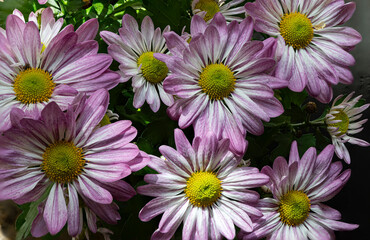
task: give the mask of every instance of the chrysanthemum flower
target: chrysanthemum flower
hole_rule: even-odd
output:
[[[241,22],[243,19],[234,15],[237,15],[245,13],[244,7],[243,6],[235,7],[235,6],[240,4],[245,0],[232,0],[225,4],[225,0],[193,0],[192,3],[192,8],[193,14],[196,14],[202,17],[206,22],[210,22],[216,13],[220,12],[226,19],[227,22],[230,22],[234,20]]]
[[[278,45],[276,54],[276,58],[278,62],[276,69],[276,76],[280,78],[289,80],[289,88],[296,92],[300,92],[306,87],[309,94],[322,102],[327,103],[331,100],[333,95],[331,86],[339,83],[349,84],[353,82],[353,77],[348,67],[355,63],[353,56],[347,52],[361,41],[361,35],[356,31],[349,27],[337,27],[350,19],[355,9],[355,3],[344,3],[344,1],[328,0],[305,1],[297,0],[256,0],[255,2],[246,4],[245,7],[248,15],[252,16],[256,23],[255,28],[257,31],[265,33],[271,36],[277,37]]]
[[[56,235],[68,221],[68,231],[71,236],[76,236],[82,231],[83,208],[86,215],[88,227],[92,232],[96,232],[96,216],[110,224],[114,224],[120,217],[113,199],[120,200],[127,200],[135,194],[134,189],[121,179],[144,167],[149,159],[147,155],[139,150],[137,146],[129,142],[136,136],[136,129],[132,127],[130,121],[119,121],[102,127],[96,128],[106,112],[110,95],[103,89],[95,92],[89,98],[80,95],[75,104],[69,106],[64,113],[55,102],[51,102],[42,110],[40,119],[24,118],[24,112],[19,109],[13,109],[11,113],[12,127],[4,132],[0,140],[0,200],[11,199],[20,204],[35,201],[49,191],[47,198],[39,205],[39,213],[33,223],[31,233],[37,237],[44,235],[49,232]]]
[[[152,236],[152,239],[170,239],[183,221],[182,239],[187,240],[197,239],[201,240],[214,239],[212,240],[222,239],[222,235],[228,239],[234,239],[235,234],[234,224],[245,231],[252,231],[252,218],[258,218],[262,214],[253,206],[259,199],[258,193],[248,189],[261,186],[269,181],[267,176],[260,173],[257,168],[249,167],[238,167],[239,162],[229,150],[229,139],[218,141],[215,135],[211,134],[201,137],[196,137],[191,145],[182,131],[176,128],[175,133],[175,141],[177,150],[167,146],[161,146],[159,150],[163,155],[165,159],[152,156],[148,165],[160,174],[147,174],[143,179],[150,184],[138,187],[138,193],[145,195],[156,197],[144,206],[138,217],[143,221],[148,221],[158,215],[164,213],[157,229]]]
[[[263,133],[263,125],[261,119],[268,122],[271,117],[277,117],[284,111],[282,105],[274,96],[273,88],[286,86],[287,82],[268,75],[275,66],[275,61],[270,56],[272,38],[263,42],[250,40],[254,29],[251,17],[243,20],[240,24],[234,21],[227,25],[225,19],[221,14],[217,13],[209,25],[199,16],[195,15],[192,19],[191,26],[191,39],[190,44],[174,32],[164,34],[169,48],[173,56],[158,54],[153,55],[158,59],[165,62],[172,73],[163,82],[165,91],[178,97],[174,104],[166,110],[171,118],[178,120],[180,128],[185,128],[193,124],[196,136],[203,136],[210,131],[215,133],[219,139],[228,137],[231,141],[231,149],[238,155],[243,155],[246,148],[246,142],[245,137],[246,131],[258,135]]]
[[[36,13],[32,12],[29,14],[28,21],[32,21],[38,26],[40,33],[40,38],[42,45],[42,51],[44,51],[54,37],[61,31],[66,31],[66,33],[73,31],[73,27],[71,24],[62,29],[64,18],[59,18],[56,22],[55,20],[53,12],[51,8],[47,8],[45,9],[39,9]],[[90,40],[94,40],[99,28],[97,19],[89,19],[79,27],[76,31],[78,35],[78,42],[86,41]],[[19,10],[15,9],[13,12],[13,15],[18,16],[24,23],[25,21],[24,16]]]
[[[10,127],[9,113],[13,107],[18,107],[25,111],[27,115],[37,117],[46,104],[55,101],[64,111],[79,91],[89,94],[100,88],[111,89],[119,83],[120,75],[109,70],[112,59],[108,54],[98,54],[98,43],[93,40],[98,28],[97,20],[92,20],[82,26],[74,33],[72,25],[68,26],[58,33],[62,21],[55,22],[50,9],[45,9],[41,17],[41,32],[36,24],[32,19],[27,23],[18,15],[13,14],[8,16],[5,35],[0,34],[1,45],[1,52],[7,53],[0,56],[0,116],[0,131],[4,131]]]
[[[333,144],[335,147],[335,152],[338,158],[342,159],[349,164],[351,160],[350,156],[345,144],[347,142],[361,146],[365,147],[370,146],[370,143],[367,142],[361,139],[356,138],[351,135],[361,132],[363,129],[362,125],[367,122],[367,118],[357,122],[362,116],[362,112],[368,108],[370,104],[365,104],[359,107],[355,107],[362,95],[358,96],[354,99],[350,100],[355,92],[350,93],[340,104],[336,105],[336,103],[343,95],[338,96],[333,102],[332,106],[329,113],[325,116],[325,121],[327,125],[327,129],[331,136]]]
[[[163,90],[162,82],[168,74],[168,69],[165,63],[154,58],[153,53],[165,53],[167,49],[165,44],[165,40],[162,35],[160,28],[155,29],[151,18],[147,15],[143,20],[141,26],[141,32],[139,31],[137,22],[132,16],[125,14],[122,19],[122,28],[119,29],[119,36],[109,31],[103,31],[99,34],[109,46],[107,51],[114,59],[120,63],[119,70],[125,82],[132,78],[132,86],[135,93],[133,104],[135,108],[140,108],[146,101],[154,112],[157,112],[160,107],[161,100],[168,106],[173,105],[173,97]],[[162,31],[164,33],[169,31],[169,25]]]
[[[260,200],[259,207],[264,216],[254,225],[254,229],[252,233],[241,232],[239,236],[242,240],[253,239],[260,239],[266,237],[271,240],[292,239],[302,240],[307,239],[327,240],[334,239],[334,231],[353,230],[359,225],[340,222],[341,214],[336,210],[322,203],[329,200],[337,194],[348,180],[350,176],[350,169],[346,170],[341,173],[342,165],[340,162],[331,163],[334,152],[334,145],[329,145],[317,156],[315,147],[308,149],[300,160],[298,152],[297,143],[293,142],[291,148],[289,159],[289,163],[282,157],[276,158],[273,165],[273,169],[266,165],[261,171],[270,177],[270,181],[267,186],[272,192],[274,198],[265,198]]]

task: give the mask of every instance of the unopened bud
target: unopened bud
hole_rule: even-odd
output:
[[[306,105],[305,109],[307,113],[312,114],[316,112],[317,108],[317,106],[315,102],[308,102]]]

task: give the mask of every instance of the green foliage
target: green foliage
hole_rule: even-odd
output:
[[[8,15],[12,13],[14,9],[17,9],[21,11],[26,18],[27,18],[30,12],[37,10],[40,6],[37,1],[38,0],[4,0],[4,2],[0,2],[0,27],[5,28],[6,20]]]
[[[316,139],[313,133],[312,133],[303,134],[303,135],[297,139],[298,150],[301,156],[305,153],[304,152],[308,150],[308,148],[317,146],[316,145]]]
[[[143,0],[143,4],[146,9],[150,12],[150,15],[155,25],[161,27],[163,30],[167,25],[171,25],[171,30],[176,32],[176,33],[180,34],[184,26],[190,26],[191,1],[189,0]]]
[[[34,202],[26,204],[20,206],[23,212],[21,214],[17,219],[16,225],[17,233],[16,240],[21,240],[26,238],[30,233],[32,224],[38,213],[38,208],[39,204],[47,198],[51,189],[52,185],[50,185],[39,199]]]

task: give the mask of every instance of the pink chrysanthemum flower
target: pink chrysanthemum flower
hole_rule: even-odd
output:
[[[331,100],[333,95],[331,86],[339,83],[349,84],[353,82],[353,77],[348,67],[355,63],[353,56],[347,52],[361,41],[361,35],[356,31],[349,27],[337,27],[350,19],[355,9],[355,2],[345,4],[343,0],[317,0],[313,1],[307,0],[256,0],[255,2],[246,4],[245,7],[248,15],[252,16],[255,21],[255,29],[271,36],[277,37],[278,45],[276,54],[276,58],[278,62],[276,69],[276,76],[280,78],[289,80],[289,88],[294,91],[300,92],[306,87],[309,94],[322,102],[327,103]]]
[[[251,40],[253,29],[252,19],[248,18],[239,23],[234,21],[227,25],[225,19],[221,14],[217,13],[209,25],[200,17],[196,15],[192,18],[191,27],[191,34],[192,38],[189,43],[173,32],[164,34],[169,48],[173,56],[161,54],[155,54],[156,58],[165,62],[172,73],[163,82],[165,91],[178,97],[172,106],[168,108],[167,112],[171,118],[178,120],[180,128],[185,128],[193,124],[196,136],[202,136],[211,131],[215,133],[218,138],[229,138],[231,142],[231,150],[239,156],[243,155],[247,144],[245,138],[246,131],[258,135],[263,133],[264,128],[261,120],[269,121],[271,117],[277,117],[284,111],[282,105],[274,96],[273,88],[286,86],[287,82],[268,75],[275,66],[275,61],[270,56],[272,39],[268,39],[263,42]]]
[[[40,31],[32,16],[27,24],[19,14],[12,14],[7,17],[6,32],[0,35],[0,88],[0,116],[0,133],[10,127],[9,113],[14,106],[20,108],[29,116],[37,117],[48,102],[56,102],[64,111],[79,91],[89,94],[101,88],[110,89],[117,85],[120,79],[120,75],[109,70],[112,59],[108,54],[98,54],[98,43],[93,40],[98,29],[98,23],[96,19],[88,21],[75,32],[71,24],[58,33],[62,23],[59,19],[56,23],[52,15],[51,9],[45,9],[41,16],[41,26]]]
[[[162,82],[168,74],[168,69],[165,63],[154,58],[153,53],[163,53],[167,51],[165,40],[162,35],[160,28],[155,29],[151,19],[148,15],[143,19],[140,32],[136,21],[132,16],[125,14],[122,19],[122,27],[119,31],[119,36],[109,31],[102,31],[100,35],[109,46],[107,51],[114,59],[120,63],[119,70],[125,82],[132,78],[132,86],[135,93],[133,104],[135,108],[140,108],[146,101],[155,113],[159,110],[161,101],[168,106],[173,105],[173,97],[163,90]],[[162,31],[164,33],[169,31],[169,25]]]
[[[11,113],[12,127],[3,133],[0,139],[0,200],[11,199],[20,204],[35,201],[49,191],[47,198],[39,205],[39,213],[33,223],[31,233],[37,237],[44,235],[49,232],[56,235],[68,221],[68,231],[71,236],[76,236],[81,233],[83,222],[82,209],[84,209],[88,226],[91,231],[96,232],[96,216],[110,224],[114,224],[120,217],[113,199],[122,200],[127,200],[135,194],[134,189],[121,179],[144,167],[149,159],[147,155],[139,150],[137,146],[129,142],[136,136],[136,129],[132,127],[130,121],[119,121],[102,127],[96,128],[106,112],[109,100],[109,94],[105,89],[94,92],[89,98],[80,95],[74,104],[69,106],[64,113],[55,102],[50,103],[42,110],[40,119],[26,118],[22,110],[14,108]]]
[[[35,23],[38,27],[40,32],[40,39],[42,44],[42,51],[44,51],[54,37],[56,37],[58,33],[62,30],[63,31],[69,32],[73,31],[73,27],[71,24],[62,29],[64,18],[59,18],[56,22],[55,20],[53,12],[51,8],[44,9],[40,9],[35,13],[31,12],[28,18],[29,23],[31,21]],[[97,19],[89,19],[78,28],[76,32],[79,36],[79,41],[86,41],[94,39],[98,31],[98,23]],[[18,16],[24,23],[25,21],[23,14],[19,10],[15,9],[13,12],[13,15]]]
[[[240,232],[239,237],[244,240],[267,238],[273,240],[291,239],[298,240],[310,239],[325,240],[334,239],[334,231],[353,230],[359,225],[340,222],[341,214],[336,210],[322,203],[329,200],[337,194],[349,179],[351,171],[348,169],[341,173],[342,165],[340,162],[331,162],[334,153],[334,149],[333,145],[328,145],[320,154],[316,156],[316,148],[309,148],[300,159],[297,144],[293,142],[291,148],[289,159],[289,163],[282,157],[276,158],[273,165],[273,169],[267,165],[262,169],[262,173],[264,173],[270,177],[270,181],[267,186],[272,192],[274,198],[265,198],[260,200],[259,207],[264,216],[255,223],[253,233]]]
[[[223,237],[234,240],[235,234],[234,224],[245,231],[252,231],[252,218],[258,218],[262,214],[253,206],[259,200],[259,194],[248,189],[261,186],[269,181],[267,176],[260,173],[257,168],[249,167],[237,167],[240,162],[229,150],[229,139],[218,141],[215,135],[211,134],[201,137],[196,137],[191,145],[182,131],[176,128],[175,133],[175,141],[177,150],[167,146],[161,146],[159,150],[165,159],[152,156],[148,165],[160,174],[147,174],[143,179],[150,184],[138,187],[138,193],[145,195],[157,197],[145,205],[138,215],[142,221],[148,221],[158,215],[164,213],[157,229],[150,239],[170,239],[183,221],[182,239],[187,240],[197,239],[202,240],[212,239],[217,240]]]
[[[368,108],[370,104],[366,104],[359,107],[355,107],[362,95],[358,96],[354,99],[350,100],[355,92],[351,92],[339,105],[335,105],[338,100],[344,96],[342,95],[338,96],[333,102],[332,107],[329,113],[325,116],[325,121],[327,125],[327,129],[331,136],[333,144],[335,147],[335,152],[339,159],[343,159],[346,163],[350,164],[351,159],[348,151],[344,144],[347,142],[365,147],[370,146],[370,143],[367,142],[361,139],[356,138],[350,135],[361,132],[363,129],[362,125],[367,122],[367,118],[360,121],[355,122],[362,117],[362,112]]]
[[[241,22],[243,19],[234,15],[244,14],[245,12],[244,8],[243,6],[235,7],[235,6],[240,4],[245,0],[232,0],[225,4],[225,0],[193,0],[192,3],[192,8],[193,14],[196,14],[202,17],[206,22],[210,22],[213,18],[216,13],[220,12],[225,18],[227,22],[230,22],[234,20]]]

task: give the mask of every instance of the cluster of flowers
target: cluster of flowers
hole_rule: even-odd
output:
[[[339,83],[350,84],[353,78],[348,66],[354,65],[354,58],[348,53],[361,39],[361,35],[350,27],[338,27],[352,16],[356,4],[342,1],[315,0],[260,0],[238,7],[243,0],[233,0],[226,4],[224,0],[193,0],[192,5],[194,12],[189,33],[177,34],[168,27],[163,30],[155,29],[150,17],[144,17],[140,30],[135,18],[124,14],[119,35],[105,30],[99,34],[108,45],[108,54],[98,54],[98,44],[94,39],[98,31],[97,19],[88,20],[76,30],[70,25],[63,28],[63,19],[55,20],[51,8],[43,10],[40,17],[31,12],[27,22],[19,10],[8,16],[5,30],[0,28],[0,171],[0,200],[11,199],[20,205],[43,198],[38,208],[38,214],[33,222],[31,232],[34,237],[58,233],[67,223],[69,235],[75,237],[82,233],[84,215],[90,232],[97,232],[96,217],[110,224],[115,224],[120,218],[118,207],[113,200],[126,201],[136,194],[134,188],[121,179],[147,165],[159,173],[146,175],[144,179],[148,184],[137,188],[138,193],[154,197],[141,211],[139,217],[144,222],[164,213],[157,229],[151,239],[170,239],[183,221],[182,239],[234,239],[236,234],[234,225],[241,229],[238,236],[242,239],[332,239],[335,230],[353,230],[359,225],[340,222],[341,214],[323,203],[338,193],[350,177],[350,170],[342,171],[342,162],[332,162],[334,151],[338,157],[350,164],[350,158],[344,142],[366,146],[370,144],[350,135],[361,131],[366,120],[355,122],[369,105],[354,107],[361,96],[352,99],[352,93],[336,106],[338,96],[325,120],[333,142],[317,155],[315,147],[308,149],[300,159],[296,141],[292,143],[288,162],[281,156],[274,161],[273,168],[266,166],[261,170],[240,164],[247,147],[246,134],[261,135],[264,130],[262,121],[267,121],[284,113],[283,105],[274,97],[274,89],[287,87],[293,91],[300,92],[305,89],[313,97],[324,103],[330,102],[333,94],[331,86]],[[107,114],[109,101],[108,90],[131,79],[134,94],[133,106],[139,109],[146,101],[156,113],[162,102],[168,106],[167,114],[183,128],[193,125],[195,138],[191,144],[180,129],[175,130],[176,150],[165,145],[159,149],[164,158],[148,155],[131,142],[138,133],[129,120],[121,120],[111,123]],[[250,188],[266,186],[274,197],[261,199],[259,194]],[[251,40],[254,30],[272,36],[263,41]],[[119,72],[108,70],[114,58],[119,64]],[[240,13],[247,14],[245,19],[233,16]]]

